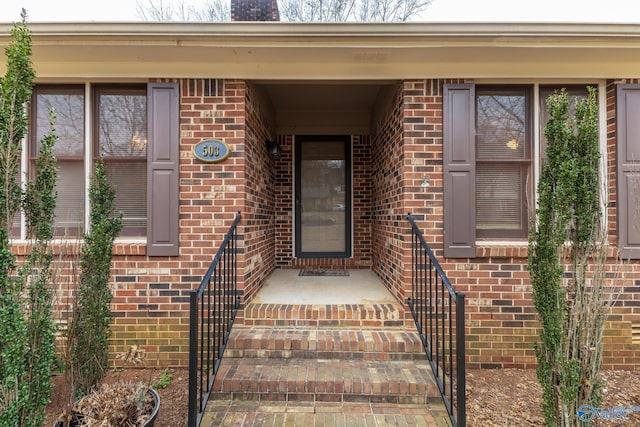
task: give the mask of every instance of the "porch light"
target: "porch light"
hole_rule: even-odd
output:
[[[267,140],[265,142],[267,149],[269,156],[274,159],[280,158],[282,153],[282,149],[280,145],[277,141],[273,141]]]

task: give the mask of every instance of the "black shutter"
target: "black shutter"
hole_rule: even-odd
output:
[[[443,112],[444,208],[444,257],[472,258],[476,256],[475,173],[475,86],[471,84],[453,84],[444,86]]]
[[[149,83],[148,88],[148,133],[147,218],[147,256],[179,256],[179,101],[179,86],[175,83]]]
[[[618,243],[621,257],[629,259],[640,259],[640,85],[619,85],[617,89],[617,187],[618,237]]]

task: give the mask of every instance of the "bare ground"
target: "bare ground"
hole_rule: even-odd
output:
[[[467,425],[471,427],[502,426],[544,426],[544,420],[541,409],[541,392],[534,370],[504,369],[470,370],[467,374]],[[154,427],[185,427],[187,416],[188,376],[187,369],[169,369],[172,378],[168,387],[158,390],[161,400],[160,412]],[[640,372],[614,371],[603,371],[605,383],[603,408],[640,406]],[[64,376],[60,376],[53,379],[55,386],[52,403],[48,406],[48,416],[44,426],[51,426],[57,415],[61,413],[69,399]],[[153,382],[160,374],[160,370],[138,369],[125,369],[109,373],[105,381],[132,381]],[[594,419],[593,426],[640,425],[640,412],[631,412],[625,420]]]
[[[505,369],[493,369],[491,370],[470,370],[467,374],[467,414],[469,426],[544,426],[545,424],[541,408],[542,404],[541,389],[537,381],[535,370]],[[633,406],[640,406],[640,372],[614,371],[608,370],[602,372],[604,383],[603,403],[599,406],[604,409],[620,406],[626,407]],[[591,426],[640,425],[640,412],[630,412],[625,420],[599,419],[595,416]]]

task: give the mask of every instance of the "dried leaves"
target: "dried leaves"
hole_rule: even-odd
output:
[[[139,426],[147,420],[153,411],[155,402],[147,387],[140,384],[127,384],[117,383],[115,384],[104,384],[98,389],[83,398],[76,404],[74,411],[79,414],[80,426],[97,427],[107,427],[111,426],[132,427]]]
[[[467,425],[471,427],[512,426],[540,426],[545,424],[542,409],[541,389],[536,377],[535,369],[469,369],[467,373]],[[625,371],[603,370],[602,379],[604,383],[603,400],[599,407],[606,409],[621,406],[628,408],[637,406],[640,401],[640,371]],[[640,425],[640,412],[628,412],[626,420],[593,419],[593,425],[611,426],[616,425]]]
[[[135,427],[141,425],[150,417],[156,403],[153,396],[149,390],[149,386],[138,383],[127,383],[119,382],[111,384],[103,384],[75,404],[73,411],[76,415],[78,426],[99,427],[109,427],[113,426],[124,427]],[[120,359],[129,364],[138,365],[143,364],[146,357],[146,351],[137,345],[133,345],[125,352],[117,355],[116,358]]]
[[[124,362],[136,365],[143,364],[146,357],[146,351],[142,348],[137,345],[133,345],[125,352],[117,355],[116,358],[123,360]]]

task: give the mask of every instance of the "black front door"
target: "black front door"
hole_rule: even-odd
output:
[[[297,136],[295,146],[295,256],[301,258],[345,258],[351,256],[351,210],[351,136]]]

